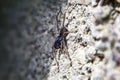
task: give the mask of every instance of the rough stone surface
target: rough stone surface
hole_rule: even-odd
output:
[[[69,1],[63,0],[33,0],[29,1],[27,0],[23,0],[19,2],[12,7],[8,6],[3,8],[2,11],[6,16],[4,22],[1,26],[6,26],[0,29],[1,43],[0,47],[1,47],[0,51],[2,56],[0,56],[1,59],[0,64],[3,66],[0,66],[0,79],[3,80],[120,80],[120,14],[118,9],[120,8],[120,4],[115,1],[110,1],[106,2],[101,5],[98,4],[100,0],[96,1],[97,0],[67,0]],[[59,73],[56,62],[52,56],[52,47],[56,37],[58,36],[57,26],[56,20],[56,16],[60,6],[62,7],[62,12],[66,12],[65,26],[70,32],[67,37],[68,49],[69,54],[72,62],[72,66],[70,66],[70,61],[65,54],[60,54],[59,66],[60,70]],[[59,17],[61,22],[63,17]]]
[[[119,74],[120,76],[119,65],[120,55],[118,51],[116,51],[115,46],[115,45],[119,46],[120,44],[115,40],[120,40],[118,39],[120,36],[119,34],[120,30],[117,28],[120,28],[119,24],[120,18],[119,16],[120,14],[116,12],[118,11],[113,10],[113,6],[108,4],[106,4],[103,6],[99,5],[95,7],[93,7],[90,5],[86,5],[85,1],[79,3],[79,1],[77,0],[68,0],[69,3],[71,3],[71,5],[66,5],[68,8],[66,15],[67,13],[66,25],[68,21],[69,23],[69,19],[73,17],[75,17],[70,23],[68,26],[66,26],[68,30],[73,32],[75,33],[69,33],[68,37],[67,35],[68,43],[68,51],[72,60],[72,68],[70,65],[69,67],[70,61],[66,60],[66,59],[65,55],[62,54],[60,61],[59,59],[60,67],[60,71],[61,72],[57,73],[57,65],[55,66],[51,66],[50,72],[49,75],[49,80],[93,80],[118,80],[120,79]],[[69,13],[71,11],[68,11],[75,6],[75,8]],[[115,15],[118,15],[113,18],[111,18]],[[119,50],[119,47],[116,48]],[[90,2],[93,3],[95,2]],[[116,34],[116,38],[115,36]]]

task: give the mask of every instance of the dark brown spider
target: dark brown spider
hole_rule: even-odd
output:
[[[59,34],[56,39],[52,47],[53,58],[55,59],[58,67],[58,73],[59,71],[59,64],[58,60],[60,59],[60,55],[64,53],[65,54],[67,55],[70,61],[70,66],[72,66],[72,62],[70,56],[68,52],[67,39],[66,38],[69,33],[70,33],[66,27],[65,28],[64,22],[65,24],[66,12],[63,13],[63,18],[62,27],[59,32],[59,28],[58,23],[59,19],[58,19],[61,12],[62,14],[61,10],[61,8],[57,15],[56,17],[57,25],[57,29],[59,33]],[[57,57],[56,59],[57,51],[59,50],[58,59],[57,61]],[[72,17],[71,21],[73,19]],[[67,25],[68,25],[68,24],[67,23]]]

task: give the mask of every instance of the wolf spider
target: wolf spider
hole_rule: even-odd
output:
[[[70,56],[68,52],[67,39],[66,40],[67,35],[71,32],[69,31],[68,30],[65,26],[65,24],[64,26],[66,16],[66,12],[62,13],[61,10],[61,8],[56,17],[57,25],[57,29],[59,33],[59,34],[56,39],[52,47],[52,51],[53,57],[55,60],[58,67],[58,73],[59,71],[59,62],[58,61],[59,59],[60,61],[60,55],[64,53],[65,54],[66,54],[70,61],[70,66],[72,66],[72,62]],[[59,15],[62,15],[60,13],[64,14],[63,15],[63,19],[62,22],[63,20],[62,24],[62,28],[60,30],[59,27],[58,23],[59,21]],[[57,61],[57,56],[56,58],[57,52],[59,50],[58,54],[59,52],[58,56],[58,59]],[[71,22],[73,18],[71,19],[70,20],[69,22]],[[67,26],[69,24],[68,22]]]

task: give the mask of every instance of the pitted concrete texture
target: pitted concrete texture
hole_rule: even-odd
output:
[[[108,0],[104,0],[104,2],[101,6],[100,0],[67,0],[69,1],[63,0],[30,0],[32,1],[24,0],[20,1],[22,2],[18,2],[12,6],[7,6],[2,9],[2,13],[5,15],[2,26],[5,27],[0,29],[1,43],[0,47],[2,47],[0,50],[1,54],[5,53],[4,57],[0,56],[1,60],[0,62],[1,66],[0,79],[3,80],[120,80],[120,25],[120,12],[119,8],[120,8],[119,0],[112,1]],[[56,38],[58,35],[56,17],[57,13],[61,7],[62,12],[66,12],[65,22],[65,26],[68,30],[70,32],[67,37],[68,53],[70,55],[72,66],[70,66],[70,61],[64,53],[60,55],[59,64],[60,71],[58,73],[58,67],[54,58],[52,55],[52,47]],[[64,15],[61,15],[59,24],[61,23]],[[62,24],[58,26],[62,29]],[[59,55],[59,51],[55,54]]]
[[[69,4],[64,7],[63,12],[65,9],[67,13],[65,25],[66,24],[70,24],[66,26],[69,31],[73,31],[67,36],[68,47],[68,51],[70,56],[72,60],[72,66],[69,65],[70,63],[69,59],[63,54],[61,54],[59,62],[60,72],[57,72],[57,66],[55,60],[53,62],[50,71],[48,80],[53,80],[98,80],[119,80],[120,78],[119,63],[120,57],[119,60],[117,56],[120,56],[119,51],[118,52],[119,48],[118,46],[116,50],[115,47],[115,45],[120,46],[118,41],[120,36],[119,34],[120,30],[117,28],[120,28],[119,24],[120,20],[119,13],[113,9],[112,2],[107,2],[109,3],[104,4],[104,6],[99,5],[99,4],[95,7],[92,6],[91,3],[96,3],[94,2],[90,2],[90,4],[77,0],[68,0]],[[70,19],[73,18],[74,16],[74,19],[69,23]],[[116,17],[112,18],[114,14],[114,16]],[[116,52],[114,52],[114,48],[115,50]],[[74,7],[73,11],[72,9]],[[70,10],[72,10],[71,13]],[[95,2],[98,3],[100,2]]]

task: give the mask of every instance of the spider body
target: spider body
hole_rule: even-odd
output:
[[[55,41],[54,46],[55,49],[60,49],[62,40],[63,40],[63,37],[62,36],[58,36]]]
[[[59,51],[58,58],[59,60],[60,58],[61,53],[62,54],[66,54],[70,61],[70,66],[72,66],[72,64],[70,56],[69,56],[67,43],[66,36],[67,36],[69,32],[68,31],[64,26],[62,29],[61,27],[60,33],[57,37],[53,45],[52,49],[53,57],[55,58],[58,68],[58,73],[59,71],[59,63],[56,57],[57,51]]]
[[[66,41],[66,37],[68,34],[68,30],[64,27],[63,27],[60,32],[59,37],[58,35],[54,43],[54,48],[59,49],[61,48],[62,42],[63,40]]]
[[[53,57],[56,61],[56,63],[58,67],[58,73],[59,71],[59,62],[57,61],[60,59],[60,55],[63,54],[65,54],[70,61],[70,66],[72,66],[72,62],[68,51],[67,40],[66,38],[69,33],[70,33],[64,24],[65,22],[66,16],[66,12],[62,13],[61,11],[61,7],[60,10],[57,15],[56,17],[57,25],[57,29],[59,33],[59,34],[56,39],[52,47],[52,53]],[[60,13],[64,14],[63,15],[63,17],[61,29],[59,27],[59,23],[58,25],[59,19],[61,15]],[[75,19],[74,18],[70,19],[70,20],[67,25],[73,20],[71,19]],[[58,53],[58,60],[57,58],[57,51]],[[74,8],[76,5],[73,7]]]

